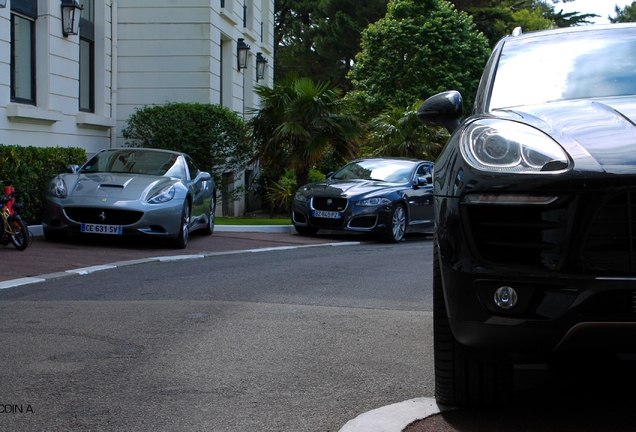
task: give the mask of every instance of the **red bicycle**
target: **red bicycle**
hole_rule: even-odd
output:
[[[30,245],[30,235],[27,224],[20,218],[19,211],[23,209],[22,204],[15,203],[15,196],[19,193],[12,188],[13,180],[2,180],[0,181],[4,186],[4,195],[0,195],[0,244],[4,246],[10,242],[20,251],[24,250]]]

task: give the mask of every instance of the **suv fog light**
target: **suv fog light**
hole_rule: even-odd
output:
[[[509,310],[513,308],[517,305],[518,301],[518,295],[516,291],[512,287],[506,286],[502,286],[497,289],[494,294],[494,301],[496,305],[500,308],[504,310]]]

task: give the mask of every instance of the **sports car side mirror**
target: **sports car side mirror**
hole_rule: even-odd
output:
[[[78,165],[74,164],[70,165],[69,164],[66,168],[66,171],[69,173],[75,174],[79,173],[79,171],[80,167]]]
[[[211,175],[210,173],[201,171],[197,176],[195,180],[195,182],[198,181],[208,181],[212,179]]]
[[[463,99],[459,92],[452,90],[435,95],[424,101],[418,109],[417,114],[418,118],[425,124],[433,126],[443,126],[451,133],[459,126],[463,110]]]

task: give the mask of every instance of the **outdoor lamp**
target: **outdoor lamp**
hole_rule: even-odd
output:
[[[265,75],[266,65],[268,61],[262,54],[261,52],[257,52],[256,59],[256,77],[257,81],[261,80],[263,79]]]
[[[83,8],[76,0],[62,0],[61,4],[62,14],[62,27],[63,35],[66,37],[70,35],[75,35],[79,34],[80,12]]]
[[[0,0],[0,8],[5,8],[6,6],[7,0]]]
[[[245,43],[243,38],[239,38],[237,44],[238,69],[239,71],[247,68],[247,64],[248,52],[250,50],[250,46]]]

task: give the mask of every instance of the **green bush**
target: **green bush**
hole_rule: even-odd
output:
[[[184,152],[191,156],[199,168],[212,174],[217,186],[223,183],[223,173],[233,172],[234,180],[238,179],[253,158],[253,150],[245,136],[244,121],[238,114],[221,105],[193,103],[170,103],[163,106],[146,106],[137,110],[128,120],[126,127],[122,130],[122,134],[127,141],[126,145],[133,147],[158,148]],[[230,199],[236,199],[241,190],[236,190],[236,195]]]
[[[49,181],[66,170],[66,166],[73,164],[82,165],[87,159],[86,151],[81,148],[37,147],[29,146],[25,147],[14,145],[0,145],[0,180],[14,179],[14,188],[20,193],[17,197],[16,201],[24,205],[24,209],[21,213],[24,220],[31,225],[41,223],[41,210],[44,191]]]

